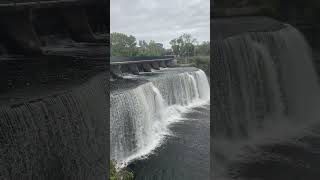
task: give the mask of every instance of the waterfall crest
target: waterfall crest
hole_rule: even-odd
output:
[[[188,108],[208,102],[210,98],[210,89],[206,75],[201,69],[196,71],[186,72],[172,75],[168,74],[154,79],[135,88],[123,91],[122,93],[111,93],[110,98],[111,107],[110,112],[111,144],[111,159],[116,160],[119,167],[125,166],[129,162],[134,159],[146,156],[162,143],[166,135],[170,134],[168,127],[169,124],[178,120],[182,112],[185,112]]]

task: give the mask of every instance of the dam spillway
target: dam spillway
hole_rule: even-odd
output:
[[[170,135],[170,131],[168,127],[171,123],[176,122],[182,113],[188,110],[188,108],[206,103],[210,100],[210,89],[207,78],[204,72],[196,68],[167,68],[149,73],[143,73],[138,76],[129,75],[122,80],[111,82],[111,87],[110,102],[111,106],[110,113],[110,135],[111,159],[117,162],[118,167],[124,167],[133,160],[145,157],[149,154],[164,141],[166,135]]]
[[[240,18],[223,18],[213,22],[216,28],[214,31],[219,31],[213,39],[213,72],[211,82],[214,90],[212,96],[212,128],[211,142],[215,150],[211,155],[213,159],[214,178],[229,179],[296,179],[300,177],[314,178],[311,172],[318,165],[308,158],[304,158],[302,154],[318,159],[311,151],[319,145],[310,139],[318,137],[318,132],[314,132],[313,128],[318,126],[318,110],[320,99],[318,79],[312,59],[311,50],[304,37],[298,30],[290,25],[278,22],[272,19],[260,17],[244,17]],[[297,173],[288,173],[287,170],[298,168]],[[308,168],[303,166],[308,163],[313,164]],[[237,26],[240,28],[231,28]]]

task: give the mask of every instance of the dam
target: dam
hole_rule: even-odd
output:
[[[201,70],[191,67],[172,67],[170,68],[163,68],[149,72],[140,73],[140,75],[126,74],[121,80],[111,81],[110,104],[111,104],[110,115],[110,146],[111,150],[110,155],[112,160],[114,160],[119,168],[127,166],[134,170],[135,178],[140,179],[192,179],[198,176],[208,180],[209,176],[209,159],[205,158],[209,156],[209,115],[210,87],[205,73]],[[182,155],[185,151],[181,149],[181,145],[168,145],[171,143],[175,144],[172,138],[178,138],[172,127],[180,122],[182,127],[189,123],[195,126],[202,124],[202,130],[198,129],[193,129],[194,133],[205,132],[196,139],[195,145],[190,142],[186,143],[186,149],[193,149],[194,153]],[[170,170],[168,167],[173,161],[168,159],[161,162],[155,159],[171,155],[168,152],[158,152],[168,148],[172,157],[180,153],[180,158],[187,158],[194,157],[193,161],[202,164],[196,168],[200,169],[198,173],[194,168],[182,170],[187,165],[177,163]],[[185,129],[180,134],[186,137],[191,133]],[[197,120],[205,111],[208,114],[202,119]],[[183,117],[189,113],[194,114],[193,118]],[[204,108],[202,112],[197,112],[194,108]],[[202,148],[196,145],[200,140]],[[194,174],[190,174],[191,169],[195,170]],[[147,167],[151,168],[148,170],[142,170]],[[164,162],[163,166],[159,165]]]
[[[211,153],[213,168],[213,174],[211,178],[228,180],[235,179],[267,179],[281,180],[288,179],[316,179],[320,176],[316,171],[319,161],[318,148],[319,128],[319,108],[320,99],[319,82],[310,48],[305,38],[295,27],[270,18],[246,16],[242,17],[218,18],[213,20],[214,33],[212,53],[214,60],[212,64],[213,68],[213,74],[211,80],[213,91],[211,116],[213,121],[211,129],[211,143],[214,149]]]

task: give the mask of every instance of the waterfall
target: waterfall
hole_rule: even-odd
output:
[[[306,136],[311,139],[310,134],[314,135],[313,131],[315,124],[319,124],[319,114],[320,92],[317,75],[313,63],[310,48],[302,34],[292,26],[286,25],[282,29],[273,31],[249,32],[236,35],[213,41],[212,55],[214,56],[212,63],[213,68],[211,82],[213,87],[211,116],[212,120],[211,129],[212,134],[211,139],[215,149],[211,155],[214,159],[213,164],[216,179],[224,179],[230,175],[236,177],[240,174],[247,180],[246,175],[260,178],[271,174],[267,165],[275,163],[273,167],[283,173],[281,167],[275,167],[287,159],[293,158],[287,152],[302,150],[308,151],[309,142],[305,142]],[[275,152],[283,152],[283,154]]]
[[[32,97],[28,100],[24,100],[20,102],[13,102],[9,105],[2,105],[0,108],[0,169],[0,179],[105,179],[108,175],[108,164],[109,148],[108,141],[107,104],[108,99],[107,92],[107,78],[106,74],[101,74],[80,85],[70,87],[60,91],[48,92],[44,95],[40,97]]]
[[[164,141],[166,135],[170,134],[168,125],[179,120],[180,115],[191,107],[196,106],[209,101],[210,97],[210,89],[206,75],[201,69],[196,71],[187,72],[176,74],[172,74],[168,73],[147,82],[134,88],[126,90],[120,93],[111,93],[110,98],[111,110],[110,108],[111,154],[111,158],[117,162],[118,167],[122,167],[127,165],[127,163],[137,158],[141,158],[146,156],[150,153]]]
[[[315,120],[317,112],[317,108],[320,101],[318,81],[311,56],[310,50],[302,34],[290,25],[286,25],[286,27],[278,31],[264,32],[252,32],[226,38],[222,40],[213,41],[214,50],[213,54],[215,57],[213,63],[215,70],[212,77],[213,93],[213,105],[214,133],[215,137],[226,137],[230,139],[252,137],[257,135],[256,132],[264,129],[271,124],[275,125],[289,118],[291,123],[302,123]]]

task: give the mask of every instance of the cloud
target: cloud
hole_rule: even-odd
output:
[[[163,44],[168,48],[170,47],[169,42],[171,39],[175,38],[184,33],[191,33],[199,42],[210,39],[210,0],[132,0],[111,0],[110,4],[111,6],[111,32],[120,32],[136,36],[137,40],[148,40],[146,41],[154,40]]]

